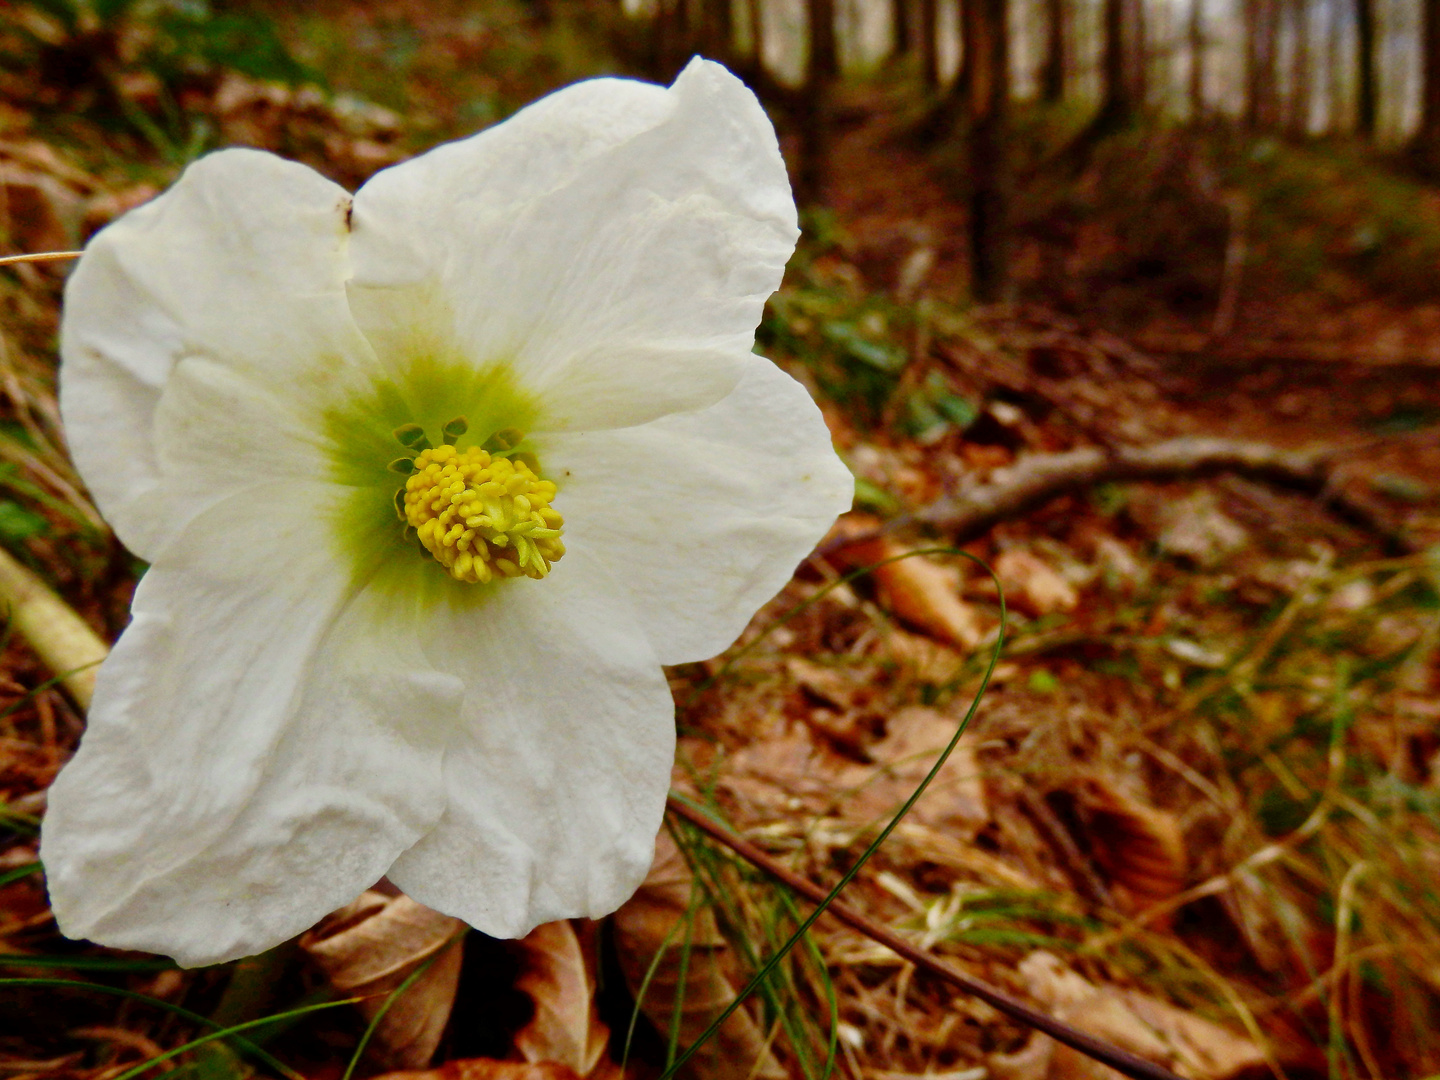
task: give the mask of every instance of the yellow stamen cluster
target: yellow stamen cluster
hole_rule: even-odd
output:
[[[561,538],[563,517],[549,506],[557,491],[555,484],[539,478],[525,462],[494,456],[477,446],[460,451],[452,445],[443,445],[422,451],[414,461],[415,470],[405,483],[403,501],[405,520],[416,529],[420,542],[457,580],[474,583],[488,582],[495,576],[543,578],[565,551]]]

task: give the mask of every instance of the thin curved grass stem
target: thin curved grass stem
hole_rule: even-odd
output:
[[[830,898],[831,892],[790,871],[755,845],[729,832],[696,808],[672,795],[668,801],[668,809],[803,897],[819,904],[829,900],[824,911],[926,971],[981,999],[999,1011],[1136,1080],[1180,1080],[1176,1073],[1089,1035],[1030,1006],[986,982],[957,969],[919,949],[889,929],[842,902]]]
[[[685,1063],[777,968],[796,945],[804,939],[809,929],[893,832],[938,775],[953,752],[978,708],[1003,650],[1006,635],[1007,615],[1003,587],[992,568],[972,554],[956,548],[937,547],[912,551],[884,560],[876,566],[902,558],[931,553],[942,553],[961,557],[976,563],[989,573],[997,591],[1000,605],[1000,626],[981,684],[951,739],[928,772],[895,815],[830,891],[819,902],[819,906],[805,918],[791,936],[761,968],[735,998],[677,1060],[667,1067],[659,1080],[669,1080]],[[668,800],[672,809],[683,798],[672,793]],[[741,650],[740,655],[754,646],[753,642]],[[704,815],[696,806],[693,812]],[[1164,1073],[1169,1079],[1174,1074]]]

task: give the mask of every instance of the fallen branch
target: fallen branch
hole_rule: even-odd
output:
[[[885,532],[916,524],[945,534],[959,544],[975,538],[1000,521],[1018,516],[1066,493],[1108,482],[1170,479],[1231,472],[1309,494],[1349,523],[1382,536],[1389,545],[1407,553],[1416,549],[1413,542],[1385,518],[1380,508],[1337,487],[1333,460],[1355,448],[1296,451],[1250,441],[1201,437],[1182,437],[1140,447],[1085,447],[1058,453],[1029,455],[993,472],[987,481],[942,497],[924,509],[888,521]],[[819,554],[857,542],[861,537],[844,537],[831,542]]]
[[[911,944],[896,933],[838,900],[832,900],[825,912],[929,973],[984,1001],[998,1011],[1135,1080],[1181,1080],[1172,1071],[1095,1037],[1034,1008],[977,977],[951,966]],[[668,800],[668,809],[798,894],[815,903],[824,903],[830,891],[791,871],[755,845],[734,834],[672,795]]]
[[[0,617],[27,641],[41,660],[57,677],[71,698],[82,711],[88,711],[93,693],[98,666],[108,653],[108,647],[87,623],[37,576],[0,549]]]

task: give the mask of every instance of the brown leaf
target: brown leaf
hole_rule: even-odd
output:
[[[80,196],[51,176],[7,165],[0,165],[0,241],[7,249],[20,252],[71,250],[79,245],[84,206]]]
[[[1079,596],[1074,586],[1049,565],[1033,553],[1018,548],[1001,553],[995,560],[993,568],[1005,591],[1006,601],[1022,612],[1034,616],[1042,616],[1057,612],[1069,612],[1078,605]]]
[[[482,1058],[451,1060],[437,1069],[392,1071],[372,1078],[372,1080],[583,1080],[571,1067],[554,1062],[513,1062]]]
[[[1148,806],[1099,776],[1085,777],[1075,792],[1088,828],[1091,852],[1115,888],[1116,899],[1129,911],[1135,914],[1184,890],[1189,867],[1182,829],[1171,814]]]
[[[973,649],[984,637],[978,613],[959,597],[959,573],[953,568],[940,565],[927,556],[911,555],[876,567],[872,574],[881,604],[904,623],[954,647],[967,651]],[[831,557],[847,569],[857,569],[900,556],[913,550],[888,537],[871,537],[843,545]]]
[[[867,821],[892,812],[910,796],[954,736],[958,720],[926,707],[914,706],[899,710],[886,720],[886,736],[869,749],[874,763],[885,766],[841,805],[844,816]],[[973,837],[989,820],[988,800],[975,753],[973,738],[963,737],[932,784],[913,809],[909,820],[941,830],[953,836]]]
[[[1198,1080],[1224,1080],[1265,1067],[1266,1059],[1259,1046],[1251,1038],[1138,991],[1093,985],[1051,953],[1036,950],[1017,966],[1032,998],[1056,1016],[1090,1034]],[[1027,1070],[999,1069],[997,1075],[1045,1077],[1049,1080],[1097,1080],[1114,1076],[1111,1070],[1068,1048],[1053,1044],[1046,1070],[1038,1074],[1033,1058],[1026,1057]],[[1048,1038],[1037,1035],[1032,1038],[1050,1043]]]
[[[637,995],[656,956],[665,948],[639,1004],[643,1013],[662,1031],[669,1031],[678,991],[685,928],[675,929],[689,908],[694,879],[669,833],[662,831],[657,840],[657,855],[649,875],[637,893],[612,916],[619,964],[632,993]],[[728,948],[708,908],[699,909],[690,933],[690,955],[686,970],[680,1021],[680,1039],[683,1046],[696,1039],[736,996]],[[766,1046],[762,1032],[747,1011],[738,1009],[707,1044],[694,1055],[681,1074],[691,1080],[725,1080],[738,1075],[770,1080],[787,1076]]]
[[[534,1001],[535,1013],[531,1021],[514,1036],[515,1049],[529,1062],[559,1062],[582,1076],[590,1074],[605,1053],[610,1030],[600,1021],[595,1002],[596,982],[583,944],[571,921],[542,924],[517,943],[522,969],[514,985]]]
[[[384,1065],[417,1068],[430,1063],[454,1004],[462,956],[458,942],[446,949],[464,929],[465,923],[427,908],[403,895],[389,896],[372,889],[301,937],[301,948],[316,961],[334,987],[346,995],[365,996],[358,1009],[369,1019],[375,1016],[392,992],[422,963],[445,949],[384,1014],[371,1040],[369,1053]]]

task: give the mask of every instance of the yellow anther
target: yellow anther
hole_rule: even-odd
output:
[[[549,505],[557,492],[554,483],[540,479],[526,462],[493,456],[479,446],[457,451],[454,445],[444,444],[423,451],[414,460],[414,471],[405,482],[403,500],[406,522],[414,528],[421,543],[455,579],[473,583],[487,582],[496,576],[543,578],[566,550],[560,539],[564,518]]]

